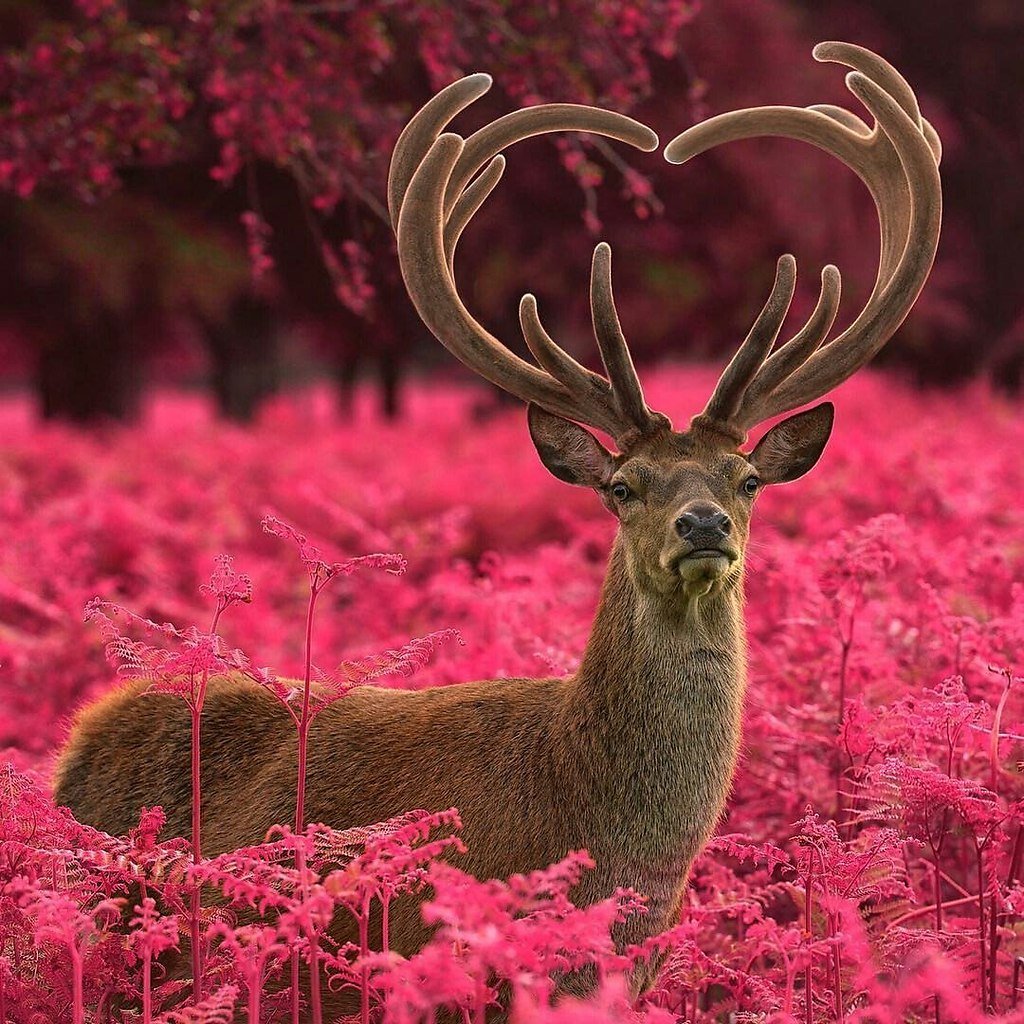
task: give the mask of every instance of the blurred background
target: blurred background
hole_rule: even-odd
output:
[[[403,292],[385,213],[385,185],[390,148],[406,120],[434,91],[466,72],[488,70],[496,87],[454,125],[464,133],[517,106],[543,101],[594,102],[636,115],[667,139],[706,116],[748,104],[833,102],[856,108],[838,67],[813,62],[812,43],[835,37],[874,48],[904,72],[944,141],[945,224],[935,272],[913,315],[879,359],[925,387],[980,377],[1013,394],[1024,382],[1024,210],[1019,183],[1024,145],[1024,6],[1016,0],[650,0],[467,0],[455,4],[404,0],[0,0],[0,227],[5,245],[0,283],[0,389],[30,396],[39,416],[83,422],[133,419],[161,386],[201,389],[224,418],[250,421],[273,394],[314,380],[330,381],[340,411],[351,409],[353,387],[365,381],[382,416],[399,417],[410,379],[464,372],[422,328]],[[535,291],[548,329],[585,363],[596,361],[587,315],[587,274],[594,241],[611,241],[619,311],[638,364],[722,360],[739,342],[768,293],[779,253],[793,252],[802,271],[794,318],[812,306],[822,263],[836,262],[844,274],[842,325],[852,319],[870,290],[877,264],[877,228],[870,197],[851,172],[809,147],[786,141],[736,142],[681,168],[618,146],[548,138],[516,146],[503,182],[463,237],[456,269],[467,304],[495,333],[522,352],[515,308],[523,291]]]

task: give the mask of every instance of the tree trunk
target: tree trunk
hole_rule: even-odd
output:
[[[86,323],[72,321],[55,328],[49,335],[39,357],[36,374],[36,382],[40,413],[46,419],[65,419],[79,423],[130,419],[137,413],[140,390],[140,363],[138,346],[133,344],[128,326],[111,312],[103,311]]]
[[[251,422],[266,399],[280,390],[280,368],[277,325],[270,305],[255,295],[246,294],[235,300],[225,321],[204,323],[204,333],[211,360],[211,382],[220,415],[240,423]]]
[[[335,365],[335,377],[338,393],[338,406],[341,417],[346,421],[351,421],[355,415],[355,388],[358,377],[359,357],[354,348],[343,351]]]
[[[401,414],[401,361],[397,353],[393,351],[385,350],[380,355],[379,365],[381,392],[381,411],[383,416],[390,421],[397,420]]]

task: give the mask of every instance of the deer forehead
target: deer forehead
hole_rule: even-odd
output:
[[[740,453],[696,451],[685,449],[681,450],[626,456],[612,479],[625,481],[653,498],[667,501],[681,497],[716,493],[726,487],[731,489],[742,475],[751,471],[751,464]]]

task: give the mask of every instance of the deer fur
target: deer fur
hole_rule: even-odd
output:
[[[597,861],[574,895],[583,904],[608,896],[618,886],[632,886],[649,898],[650,912],[626,924],[619,940],[638,941],[675,921],[689,866],[714,827],[724,805],[737,756],[746,677],[741,553],[727,566],[698,566],[694,582],[660,566],[660,554],[686,547],[670,534],[675,510],[698,497],[730,505],[739,544],[745,543],[748,512],[735,484],[754,464],[670,432],[626,456],[612,457],[582,428],[533,409],[535,432],[563,430],[560,474],[581,473],[580,483],[639,478],[661,471],[639,515],[616,537],[589,641],[578,672],[567,678],[491,680],[415,692],[362,686],[322,713],[311,730],[306,818],[341,828],[378,821],[413,808],[459,807],[467,851],[459,866],[484,878],[537,869],[582,847]],[[131,682],[86,708],[78,717],[58,767],[55,798],[88,824],[119,835],[135,825],[141,805],[163,805],[169,836],[190,834],[190,718],[183,701],[171,695],[146,693],[145,682]],[[258,842],[273,824],[294,818],[297,754],[294,724],[271,696],[251,681],[224,677],[210,682],[202,718],[203,846],[210,855]],[[426,938],[413,900],[395,906],[391,929],[393,948],[408,955]],[[816,452],[823,446],[832,419],[813,416]],[[758,459],[770,473],[770,435]],[[655,549],[657,583],[643,560]]]

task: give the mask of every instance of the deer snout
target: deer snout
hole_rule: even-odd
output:
[[[710,503],[692,503],[686,507],[676,519],[674,525],[678,535],[689,542],[697,549],[704,547],[715,547],[730,533],[732,526],[729,516],[719,507]]]

